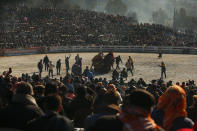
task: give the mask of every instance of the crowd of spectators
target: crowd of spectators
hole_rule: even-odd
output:
[[[143,45],[152,46],[196,46],[196,38],[194,34],[190,32],[183,33],[179,33],[170,28],[161,25],[151,24],[139,24],[137,21],[130,17],[120,16],[118,15],[116,16],[108,14],[95,12],[94,11],[80,10],[55,9],[51,8],[38,8],[16,7],[7,7],[5,12],[3,16],[3,20],[0,21],[0,47],[3,48],[38,47],[43,46],[60,46],[83,45],[134,45],[145,46]]]
[[[132,130],[137,131],[177,131],[180,129],[197,130],[197,105],[196,86],[193,80],[180,83],[171,81],[165,82],[161,79],[151,81],[151,83],[147,83],[141,78],[138,80],[131,79],[127,84],[123,79],[117,80],[110,80],[99,78],[95,78],[89,79],[82,75],[75,76],[68,74],[63,78],[57,79],[52,79],[48,77],[42,78],[38,75],[34,74],[31,76],[24,74],[20,77],[13,77],[11,67],[8,71],[4,71],[0,78],[0,130],[15,129],[29,131],[70,131],[83,129],[87,131],[128,131]],[[100,13],[82,10],[73,10],[41,8],[31,8],[7,8],[8,18],[9,22],[5,22],[0,23],[0,44],[1,48],[37,47],[44,46],[59,46],[82,45],[92,44],[99,45],[136,45],[195,46],[196,42],[196,38],[190,33],[183,34],[175,32],[171,29],[161,25],[147,24],[135,24],[136,20],[122,16],[116,16]]]
[[[111,130],[116,131],[127,131],[131,130],[140,131],[145,130],[150,131],[157,130],[176,131],[180,129],[186,128],[193,130],[194,123],[197,119],[196,90],[197,89],[194,81],[190,80],[186,82],[178,83],[180,82],[173,83],[173,81],[164,82],[163,79],[153,80],[149,83],[145,82],[141,77],[138,81],[133,79],[127,83],[122,80],[110,80],[99,78],[88,80],[84,75],[75,76],[68,74],[63,78],[57,79],[51,79],[47,77],[41,79],[38,75],[34,74],[31,76],[24,74],[20,77],[12,76],[12,70],[3,72],[3,73],[0,77],[0,129],[6,129],[10,128],[15,129],[32,131],[34,130],[39,131],[70,131],[79,129],[83,129],[89,131],[107,131]]]

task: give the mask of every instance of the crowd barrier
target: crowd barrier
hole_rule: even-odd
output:
[[[82,52],[111,52],[109,51],[116,52],[137,53],[157,53],[160,51],[162,51],[162,53],[173,54],[197,54],[197,47],[166,47],[148,46],[54,46],[50,47],[42,47],[26,48],[8,49],[4,49],[0,54],[2,56],[6,56],[25,55],[37,54],[46,53],[65,53]]]
[[[2,55],[7,56],[11,56],[24,55],[28,55],[40,53],[38,52],[39,48],[40,47],[36,47],[34,48],[24,48],[10,49],[4,49],[4,54]]]
[[[162,51],[162,53],[175,54],[197,54],[197,47],[167,47],[149,46],[61,46],[57,47],[50,47],[49,53],[54,53],[71,52],[69,53],[74,52],[107,52],[111,51],[116,52],[138,53],[159,53],[157,52]]]

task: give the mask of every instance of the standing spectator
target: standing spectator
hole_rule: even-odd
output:
[[[129,61],[132,67],[132,71],[134,68],[134,61],[131,57],[130,55],[128,61]]]
[[[120,69],[119,65],[120,61],[122,64],[122,60],[120,56],[120,55],[116,57],[116,69]]]
[[[79,59],[78,63],[82,71],[82,58],[79,58]]]
[[[75,57],[75,63],[78,64],[79,64],[79,60],[80,60],[79,54],[78,53]]]
[[[50,61],[49,64],[49,78],[51,76],[53,79],[53,68],[55,67],[52,63],[52,61]]]
[[[161,66],[160,64],[161,70],[161,79],[163,79],[163,75],[164,75],[166,79],[166,66],[164,62],[161,62]]]
[[[38,61],[38,66],[37,64],[39,71],[39,75],[41,79],[41,75],[43,68],[43,64],[41,59],[39,63]]]
[[[61,67],[61,60],[59,59],[56,64],[57,75],[60,75]]]
[[[44,57],[43,63],[44,62],[45,67],[45,71],[48,71],[49,63],[49,59],[47,55]]]
[[[69,65],[69,60],[71,55],[68,56],[70,57],[65,57],[65,61],[66,69],[66,74],[68,74],[69,68],[70,70]]]
[[[159,48],[158,55],[159,53],[158,58],[161,59],[162,57],[162,50],[160,49]]]
[[[127,74],[129,70],[130,71],[133,77],[133,66],[129,59],[128,58],[128,62],[127,60],[125,67],[126,65],[127,70]]]

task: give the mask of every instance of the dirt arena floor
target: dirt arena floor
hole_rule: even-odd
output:
[[[160,78],[160,76],[161,70],[159,66],[162,60],[163,61],[164,61],[166,65],[167,69],[167,78],[164,80],[166,81],[170,80],[182,82],[183,81],[188,81],[189,79],[197,81],[197,56],[195,55],[188,55],[168,54],[164,54],[162,59],[157,58],[158,54],[146,54],[140,53],[142,54],[134,53],[114,53],[116,57],[117,56],[120,55],[123,61],[124,62],[120,64],[121,69],[124,68],[125,63],[128,58],[128,56],[131,56],[134,60],[134,64],[135,68],[133,78],[130,73],[128,79],[129,80],[132,78],[136,79],[136,80],[142,77],[147,82],[151,81],[151,80]],[[33,72],[38,72],[37,65],[37,64],[39,60],[44,58],[44,54],[40,55],[34,55],[18,56],[4,57],[0,57],[0,72],[1,74],[4,70],[8,70],[9,67],[12,67],[13,71],[13,75],[20,76],[21,76],[22,73],[26,73],[33,74]],[[62,53],[58,54],[48,54],[49,58],[52,62],[54,65],[58,59],[61,59],[62,63],[61,76],[65,76],[65,65],[64,58],[65,60],[65,55],[70,55],[67,53]],[[91,59],[98,53],[79,53],[80,57],[82,57],[83,69],[87,66],[91,66]],[[70,66],[72,66],[74,62],[74,57],[75,57],[77,53],[71,53],[70,64]],[[110,78],[111,80],[112,72],[107,73],[109,74],[95,76],[98,77],[107,77],[108,81]],[[43,76],[46,76],[48,73],[44,71]],[[56,69],[54,69],[54,74],[56,74]],[[58,78],[60,77],[58,76],[54,76]]]

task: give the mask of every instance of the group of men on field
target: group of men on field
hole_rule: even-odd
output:
[[[114,69],[112,75],[112,79],[116,80],[119,79],[119,75],[121,79],[125,78],[127,81],[128,73],[129,71],[133,77],[134,63],[134,62],[132,58],[131,57],[130,55],[125,65],[126,68],[122,68],[124,69],[120,72],[120,75],[119,72],[117,70],[119,69],[120,71],[119,63],[120,65],[120,61],[122,64],[122,60],[120,56],[120,55],[115,58],[116,60],[116,69]],[[162,60],[161,65],[158,66],[161,67],[161,78],[162,80],[165,76],[166,79],[166,66],[164,62]]]
[[[132,58],[131,57],[130,55],[125,65],[126,68],[122,68],[124,69],[121,71],[120,77],[122,78],[126,78],[126,80],[128,76],[128,72],[131,72],[132,77],[133,76],[134,62]],[[117,70],[119,69],[120,71],[119,63],[121,62],[122,64],[122,60],[120,56],[120,55],[115,58],[116,62],[116,70],[115,68],[112,74],[112,79],[116,80],[119,79],[119,74]]]
[[[46,72],[47,71],[48,71],[48,75],[53,78],[53,67],[54,69],[55,65],[53,65],[52,61],[50,61],[47,55],[46,55],[43,60],[41,59],[38,63],[39,74],[40,78],[43,71],[43,65]],[[130,72],[133,77],[134,63],[134,62],[130,55],[125,65],[126,68],[122,68],[124,69],[120,72],[120,77],[125,78],[127,79],[128,75],[128,72]],[[122,64],[122,60],[119,54],[116,58],[115,56],[116,67],[113,71],[112,76],[113,79],[119,79],[119,74],[117,70],[120,70],[120,61]],[[165,62],[161,62],[161,65],[159,65],[161,68],[161,77],[163,80],[163,74],[166,79],[166,67],[164,63]],[[71,56],[70,54],[69,56],[65,56],[65,61],[66,73],[67,75],[70,68],[69,64],[69,60]],[[58,75],[60,75],[61,69],[61,60],[59,59],[56,63],[57,76]],[[80,65],[81,68],[82,66],[82,57],[81,59],[77,53],[77,56],[75,58],[76,64]]]
[[[55,66],[52,62],[53,61],[50,61],[47,55],[46,55],[42,61],[42,59],[39,61],[37,67],[38,65],[39,73],[40,78],[43,71],[43,67],[45,71],[48,71],[49,78],[50,77],[54,78],[53,77],[53,69]],[[61,59],[60,59],[56,62],[56,67],[57,75],[60,75],[61,69]],[[70,56],[66,56],[65,59],[66,72],[68,73],[69,67],[70,69],[69,65],[69,62]]]

